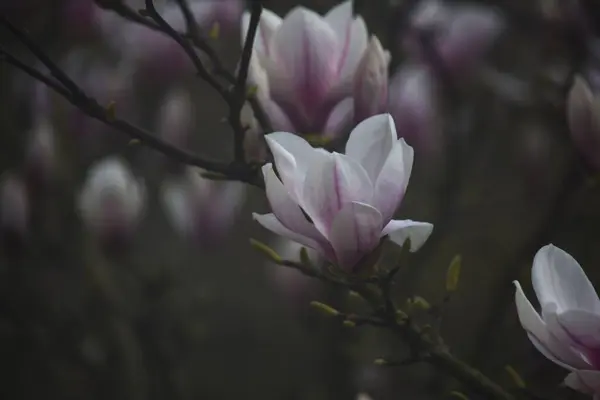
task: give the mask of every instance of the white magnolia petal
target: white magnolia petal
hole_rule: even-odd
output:
[[[193,214],[194,210],[191,206],[190,201],[189,194],[185,184],[181,179],[175,179],[171,180],[166,180],[161,187],[161,198],[165,213],[170,222],[173,226],[180,234],[187,235],[192,231],[195,218]]]
[[[562,342],[553,335],[547,325],[527,298],[518,281],[513,281],[516,289],[515,300],[519,321],[528,334],[531,341],[540,352],[550,360],[563,367],[571,370],[575,367],[585,365],[581,359],[571,350],[569,342]]]
[[[384,228],[381,234],[381,236],[389,235],[390,239],[400,246],[404,245],[407,239],[410,239],[410,251],[413,252],[417,251],[426,241],[432,233],[433,227],[431,223],[413,221],[411,220],[391,220]]]
[[[373,191],[372,185],[365,170],[357,163],[348,157],[338,153],[332,153],[320,160],[308,169],[302,191],[302,206],[312,220],[318,230],[327,237],[336,214],[346,205],[352,202],[370,203]]]
[[[295,91],[296,102],[303,110],[306,117],[311,117],[313,112],[317,112],[336,79],[337,74],[336,65],[339,59],[339,48],[335,34],[329,25],[317,13],[302,7],[295,7],[285,18],[274,36],[273,48],[279,69],[286,74],[289,84]]]
[[[579,370],[571,373],[566,377],[564,381],[565,385],[579,392],[591,395],[594,394],[594,400],[596,400],[600,394],[600,371],[596,370]]]
[[[274,172],[272,164],[268,163],[263,166],[262,171],[264,176],[267,196],[273,212],[282,224],[290,230],[320,242],[326,241],[317,230],[314,225],[309,222],[302,212],[298,204],[294,202],[289,193]]]
[[[271,11],[263,8],[259,25],[257,31],[253,49],[258,52],[262,56],[267,56],[270,54],[269,47],[274,33],[282,22],[282,20],[278,15]],[[250,12],[244,12],[242,19],[241,40],[242,46],[245,42],[250,21]]]
[[[333,221],[329,238],[331,244],[335,253],[338,266],[346,270],[350,270],[361,258],[369,253],[376,247],[379,242],[382,228],[382,220],[381,215],[378,210],[367,204],[355,202],[348,203],[338,212]]]
[[[557,319],[559,323],[573,340],[577,343],[589,348],[595,349],[600,348],[600,315],[583,310],[568,310],[557,315]]]
[[[321,252],[323,251],[321,247],[318,243],[311,239],[296,232],[291,231],[282,224],[273,213],[260,215],[262,214],[253,213],[253,218],[265,228],[278,235],[289,239]]]
[[[338,103],[331,112],[325,124],[324,132],[324,136],[328,138],[334,139],[342,137],[352,125],[354,117],[354,102],[352,98],[346,98]]]
[[[379,114],[366,119],[359,123],[352,131],[348,140],[345,153],[363,166],[374,184],[396,140],[396,132],[394,123],[390,114]]]
[[[379,209],[385,220],[390,220],[393,216],[404,196],[411,175],[414,157],[414,150],[403,139],[399,139],[394,145],[378,175],[377,179],[374,184],[374,192],[373,205]]]
[[[594,288],[579,264],[574,258],[562,249],[550,244],[541,248],[534,258],[532,272],[532,281],[534,289],[542,307],[542,312],[544,316],[547,308],[555,304],[557,314],[570,309],[578,309],[593,312],[600,312],[600,302]]]
[[[347,0],[331,9],[324,17],[327,22],[334,30],[338,39],[338,43],[341,48],[341,54],[338,68],[342,79],[352,76],[367,46],[368,40],[368,31],[365,22],[361,16],[353,16],[352,0]]]
[[[320,152],[315,149],[305,140],[297,135],[286,132],[274,132],[265,136],[268,146],[273,154],[276,167],[283,183],[290,193],[293,198],[298,201],[305,175],[308,169],[315,161],[324,157],[324,153]]]

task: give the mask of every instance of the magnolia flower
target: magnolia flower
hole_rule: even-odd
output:
[[[146,195],[145,185],[135,177],[123,160],[116,157],[112,157],[96,162],[89,170],[79,198],[79,211],[84,224],[96,235],[101,239],[109,241],[127,239],[138,225],[144,212]]]
[[[405,39],[405,46],[419,57],[427,60],[427,50],[423,48],[422,34],[431,35],[433,47],[438,54],[445,72],[450,73],[455,76],[465,76],[477,65],[503,29],[503,22],[501,16],[492,8],[473,5],[446,5],[437,0],[425,0],[412,13],[409,34]]]
[[[249,73],[252,84],[252,76],[267,74],[268,86],[258,84],[258,99],[267,105],[265,109],[271,119],[275,120],[275,129],[284,129],[278,123],[292,125],[292,131],[311,134],[319,133],[331,136],[340,135],[353,118],[352,98],[356,71],[368,47],[368,34],[364,19],[352,14],[352,2],[348,0],[335,7],[323,16],[301,6],[295,7],[283,19],[267,9],[263,11],[254,45],[252,58],[257,60],[251,64]],[[368,65],[362,68],[379,71],[382,58],[380,49],[373,44],[364,63]],[[246,13],[242,20],[242,41],[245,41],[251,15]],[[361,85],[361,101],[364,105],[364,85]],[[378,96],[381,90],[368,88]],[[376,80],[377,85],[384,79],[378,76]]]
[[[426,66],[408,64],[396,71],[391,80],[389,90],[389,112],[393,117],[399,133],[410,145],[416,148],[418,152],[422,151],[429,153],[439,150],[440,140],[440,116],[437,93],[436,81]]]
[[[346,146],[346,154],[329,153],[322,149],[314,149],[303,139],[291,133],[277,132],[266,135],[266,139],[275,161],[279,177],[275,173],[272,163],[265,164],[262,168],[268,200],[274,213],[264,215],[254,214],[254,218],[268,230],[316,250],[331,262],[348,271],[352,270],[363,257],[371,253],[386,234],[401,246],[410,237],[411,251],[415,251],[425,242],[433,228],[432,224],[407,220],[392,220],[395,211],[404,196],[413,164],[413,149],[402,139],[398,140],[394,123],[389,114],[382,114],[367,119],[356,126],[352,132]]]
[[[589,394],[594,394],[596,399],[600,399],[600,361],[598,350],[600,343],[600,300],[580,265],[571,255],[551,244],[540,249],[534,258],[532,272],[533,287],[541,307],[541,316],[534,308],[525,295],[519,283],[515,280],[516,292],[515,297],[518,315],[521,323],[535,347],[550,360],[572,372],[565,378],[565,384],[573,389]]]
[[[52,178],[57,166],[56,147],[54,130],[51,122],[47,119],[40,119],[33,131],[31,135],[27,149],[26,160],[26,165],[30,178],[36,183],[48,183]]]
[[[179,147],[184,147],[187,143],[190,131],[193,124],[193,108],[191,96],[187,91],[177,88],[170,91],[164,99],[158,114],[158,131],[164,140]]]
[[[199,169],[192,167],[188,167],[184,174],[167,180],[162,185],[162,201],[167,216],[172,224],[180,234],[200,240],[205,243],[221,239],[231,228],[246,198],[246,193],[244,185],[238,182],[218,182],[201,177]]]
[[[569,92],[567,100],[567,117],[571,135],[575,144],[586,160],[593,167],[600,170],[600,103],[597,96],[593,93],[589,86],[583,78],[577,76]]]

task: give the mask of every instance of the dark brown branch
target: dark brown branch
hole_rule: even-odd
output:
[[[227,102],[230,103],[232,99],[229,92],[224,88],[204,66],[198,55],[190,43],[190,41],[181,35],[165,21],[155,8],[153,0],[145,0],[145,11],[152,20],[154,20],[161,30],[174,40],[186,53],[196,68],[198,75],[217,91],[222,98]]]
[[[260,0],[251,0],[251,13],[248,31],[244,43],[240,60],[239,68],[233,91],[235,95],[234,100],[230,107],[229,121],[233,128],[235,136],[234,141],[235,145],[234,150],[234,156],[236,161],[245,162],[245,157],[244,146],[245,128],[242,124],[240,116],[247,97],[247,90],[246,86],[250,63],[253,52],[253,48],[262,12],[262,5]]]

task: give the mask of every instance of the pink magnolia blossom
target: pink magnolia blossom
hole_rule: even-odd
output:
[[[251,82],[257,85],[258,97],[277,130],[288,130],[303,133],[322,134],[334,137],[341,134],[352,125],[354,115],[353,94],[357,69],[368,47],[369,38],[364,20],[359,16],[352,16],[352,1],[345,1],[332,9],[323,16],[301,6],[295,7],[283,19],[267,9],[263,11],[254,45],[253,60],[249,73]],[[380,71],[379,65],[373,66],[373,57],[381,58],[379,48],[369,51],[369,69]],[[247,12],[242,19],[242,42],[246,37],[250,17]],[[362,106],[364,103],[365,85],[359,85]],[[260,82],[253,82],[252,77],[265,76]],[[378,83],[384,80],[377,76]]]
[[[354,113],[355,121],[359,122],[371,116],[379,114],[387,111],[388,99],[388,69],[391,58],[390,53],[383,48],[379,40],[376,36],[372,36],[370,41],[358,65],[354,82]]]
[[[495,40],[503,30],[503,21],[499,13],[492,8],[474,5],[446,5],[437,0],[425,0],[420,3],[413,13],[408,34],[404,39],[405,45],[409,50],[418,57],[427,60],[427,52],[423,47],[419,36],[423,34],[431,35],[433,48],[438,54],[446,72],[458,77],[468,76],[474,67],[478,65]]]
[[[541,306],[541,315],[537,312],[525,295],[519,283],[515,281],[516,291],[515,300],[520,321],[535,347],[547,358],[570,372],[565,381],[566,385],[576,390],[595,396],[594,399],[600,399],[600,315],[600,300],[587,276],[579,264],[571,255],[551,244],[540,248],[533,261],[532,276],[533,288]]]
[[[90,168],[80,194],[78,203],[80,215],[83,222],[99,239],[110,242],[129,239],[143,216],[145,209],[146,192],[144,183],[135,177],[123,160],[116,157],[109,157],[98,162]]]
[[[389,113],[393,116],[399,135],[419,152],[430,154],[439,152],[441,143],[440,120],[440,114],[437,83],[429,68],[422,65],[407,64],[398,70],[391,79],[388,98]]]
[[[381,239],[388,234],[395,243],[403,244],[410,237],[411,251],[416,251],[427,239],[433,228],[432,224],[407,220],[393,220],[392,218],[406,191],[413,163],[413,149],[402,139],[398,139],[393,120],[389,114],[381,114],[364,120],[354,128],[346,145],[346,154],[330,153],[322,149],[314,149],[303,139],[291,133],[277,132],[266,135],[266,139],[274,158],[279,177],[275,173],[272,163],[264,165],[263,170],[267,195],[273,213],[264,215],[254,214],[254,218],[263,226],[277,234],[316,250],[331,262],[348,271],[352,271],[358,262],[377,247]]]
[[[185,173],[169,179],[163,182],[161,193],[163,205],[167,216],[174,227],[180,234],[207,243],[212,243],[221,239],[227,234],[232,227],[238,214],[246,199],[246,191],[244,185],[238,182],[218,182],[202,177],[198,168],[188,167]]]

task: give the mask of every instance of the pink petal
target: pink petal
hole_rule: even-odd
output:
[[[274,214],[267,214],[261,215],[253,212],[253,218],[265,228],[278,235],[294,241],[311,248],[324,253],[322,248],[318,243],[311,239],[298,233],[292,231],[287,228],[278,220]]]
[[[282,20],[278,15],[267,9],[263,9],[256,36],[253,49],[257,52],[260,58],[269,56],[270,52],[269,50],[273,35],[280,25]],[[250,21],[250,12],[245,12],[242,17],[241,39],[242,47],[245,42]]]
[[[360,163],[367,172],[372,182],[375,182],[395,143],[397,135],[393,119],[389,114],[381,114],[366,119],[357,125],[352,131],[346,145],[345,154]]]
[[[382,228],[382,222],[381,215],[378,210],[367,204],[356,202],[352,202],[347,204],[338,212],[333,221],[329,238],[331,244],[335,252],[338,266],[346,270],[350,270],[358,261],[373,250],[379,242]]]
[[[370,203],[373,193],[372,185],[365,170],[357,163],[348,157],[338,153],[333,153],[315,163],[307,171],[302,193],[302,206],[312,220],[316,227],[324,236],[328,237],[331,226],[337,213],[348,204],[353,202]]]
[[[346,98],[336,105],[331,112],[326,122],[324,130],[324,136],[328,138],[334,139],[342,137],[352,125],[354,117],[354,101],[350,98]]]
[[[351,79],[364,52],[367,47],[368,35],[366,24],[361,16],[353,16],[352,9],[352,0],[347,0],[331,9],[324,17],[327,22],[334,30],[341,48],[341,54],[338,67],[339,75],[341,80]]]
[[[407,145],[403,138],[396,141],[381,170],[374,185],[374,194],[373,205],[379,209],[383,216],[385,221],[391,219],[403,198],[409,181],[412,169],[414,154],[413,148]]]
[[[532,272],[532,280],[534,289],[542,307],[544,318],[549,308],[558,313],[573,309],[586,310],[595,313],[600,312],[600,302],[594,288],[579,263],[570,255],[554,245],[548,245],[541,248],[534,258]]]
[[[295,232],[319,242],[325,242],[325,238],[318,232],[314,225],[309,222],[302,212],[298,204],[293,201],[287,190],[275,174],[272,164],[269,163],[263,166],[262,171],[264,176],[267,196],[273,212],[281,223],[287,228]]]
[[[287,77],[288,85],[295,94],[295,102],[302,116],[308,121],[313,120],[318,113],[329,91],[337,77],[336,69],[340,54],[337,40],[335,34],[331,28],[318,14],[302,7],[296,7],[285,17],[274,38],[275,59],[281,72]]]

